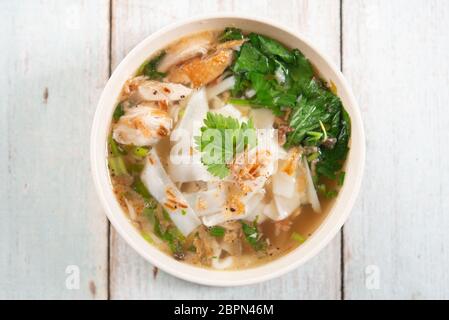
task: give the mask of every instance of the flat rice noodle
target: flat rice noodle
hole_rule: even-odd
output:
[[[250,117],[252,118],[255,128],[260,129],[268,129],[273,128],[274,121],[275,117],[271,110],[260,108],[258,109],[252,108],[250,112]]]
[[[262,213],[263,211],[263,214],[272,220],[279,220],[279,217],[276,205],[274,200],[273,199],[267,204],[265,204]]]
[[[201,162],[199,153],[195,146],[193,137],[200,135],[200,129],[208,111],[208,105],[204,88],[193,93],[187,105],[183,116],[179,121],[177,126],[173,131],[171,137],[173,144],[168,161],[168,172],[173,181],[182,183],[192,181],[214,181],[218,179],[210,174]]]
[[[197,192],[193,193],[185,194],[184,195],[191,206],[200,217],[205,216],[216,214],[221,212],[225,209],[226,203],[226,193],[224,188],[213,188],[206,191]]]
[[[234,87],[235,81],[235,76],[231,76],[227,78],[218,83],[213,85],[209,85],[207,88],[207,99],[209,100],[213,98],[226,91],[230,90]]]
[[[223,251],[223,249],[217,242],[213,242],[213,250],[214,258],[212,258],[212,260],[211,264],[212,268],[219,270],[227,269],[227,268],[231,267],[234,262],[234,260],[232,256],[228,256],[224,258],[220,258]]]
[[[287,174],[284,172],[278,170],[273,176],[272,179],[273,192],[275,195],[282,196],[288,198],[292,197],[296,190],[295,191],[296,182],[296,178],[295,176],[291,176]]]
[[[277,211],[277,215],[274,220],[281,220],[285,219],[293,213],[301,204],[301,195],[297,192],[295,192],[292,197],[288,198],[282,196],[276,195],[273,196]]]
[[[223,116],[227,117],[231,117],[235,118],[239,120],[239,122],[243,122],[247,121],[247,118],[243,116],[241,112],[231,104],[227,104],[220,108],[212,110],[212,112],[223,115]]]
[[[221,224],[228,221],[232,221],[242,219],[246,219],[254,214],[254,210],[257,205],[261,202],[264,196],[264,192],[254,192],[256,193],[249,194],[241,200],[245,207],[245,213],[241,214],[232,214],[228,212],[223,207],[223,211],[219,213],[202,217],[203,224],[210,227]],[[252,217],[255,218],[255,216]]]
[[[314,185],[310,170],[307,161],[304,157],[303,161],[303,165],[305,169],[306,178],[307,186],[307,196],[310,203],[312,207],[315,212],[319,213],[321,212],[321,208],[318,196],[316,191]]]
[[[183,235],[187,236],[201,224],[201,222],[192,208],[179,190],[171,180],[165,171],[162,165],[155,149],[153,148],[149,153],[145,161],[145,166],[141,174],[141,180],[147,188],[150,193],[168,212],[173,222]]]

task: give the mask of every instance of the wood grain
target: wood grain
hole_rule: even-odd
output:
[[[238,288],[217,288],[194,285],[175,278],[155,269],[135,253],[119,236],[115,231],[111,229],[110,256],[110,298],[115,299],[133,298],[138,299],[235,299],[239,298],[264,299],[281,299],[285,298],[296,299],[340,299],[340,236],[336,237],[328,247],[306,265],[280,278],[263,284]],[[325,0],[317,1],[243,1],[182,1],[166,0],[163,5],[158,1],[142,1],[114,1],[112,9],[112,66],[115,67],[131,48],[151,33],[168,24],[193,15],[216,12],[232,11],[270,18],[291,27],[307,36],[338,64],[340,60],[340,5],[338,0],[332,1]]]
[[[449,232],[449,173],[446,158],[449,154],[446,131],[449,126],[448,90],[449,68],[449,6],[446,0],[378,0],[342,1],[342,51],[343,69],[358,99],[364,120],[367,140],[367,162],[361,195],[344,232],[344,286],[340,288],[340,237],[336,237],[330,245],[306,265],[278,279],[258,285],[236,288],[213,288],[188,283],[158,271],[136,254],[112,229],[109,241],[107,223],[93,188],[89,165],[89,132],[96,103],[107,79],[110,65],[114,68],[132,47],[151,33],[168,24],[198,14],[231,11],[274,19],[304,34],[336,62],[340,63],[340,0],[233,1],[157,0],[112,1],[112,20],[109,26],[110,1],[0,1],[0,36],[2,40],[0,60],[0,214],[0,298],[61,298],[66,299],[107,298],[110,286],[110,298],[163,299],[234,299],[243,298],[340,299],[342,292],[347,299],[380,298],[449,298],[449,276],[446,271],[449,261]],[[80,271],[80,289],[70,290],[66,287],[66,267],[76,265]],[[113,51],[109,60],[109,37]]]
[[[109,3],[105,1],[0,1],[1,70],[0,79],[0,176],[2,181],[0,185],[0,298],[7,299],[43,298],[52,299],[107,298],[107,223],[94,191],[89,167],[89,133],[97,100],[108,76],[108,23]],[[70,264],[79,268],[80,282],[79,289],[68,290],[66,286],[66,269]]]
[[[344,72],[351,84],[359,101],[366,129],[367,143],[367,159],[363,189],[356,208],[345,228],[345,296],[349,299],[380,298],[408,299],[449,298],[449,252],[447,244],[449,240],[449,172],[447,162],[449,151],[446,132],[449,125],[448,91],[449,67],[448,61],[449,43],[449,7],[447,1],[385,1],[344,1],[343,13],[343,42]],[[376,286],[376,275],[380,280]]]

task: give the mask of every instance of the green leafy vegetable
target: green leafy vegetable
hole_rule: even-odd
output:
[[[243,221],[241,221],[243,233],[247,242],[251,245],[254,250],[258,251],[262,250],[266,248],[266,243],[261,237],[261,235],[257,227],[257,225],[255,222],[252,226]]]
[[[145,63],[140,67],[137,73],[138,75],[142,74],[150,78],[150,79],[159,80],[165,77],[166,74],[161,72],[157,72],[157,66],[158,64],[166,54],[164,50],[160,53],[156,57]]]
[[[305,85],[311,81],[314,76],[314,71],[312,66],[307,58],[297,49],[293,49],[292,51],[295,58],[295,62],[289,69],[290,75],[292,79],[297,85],[301,86]]]
[[[219,38],[220,43],[221,42],[224,42],[232,40],[240,40],[244,38],[244,36],[241,30],[237,28],[231,27],[227,27]]]
[[[223,237],[225,233],[225,229],[223,227],[217,226],[213,226],[215,227],[210,228],[209,232],[212,236],[217,237]]]
[[[342,114],[339,129],[338,135],[335,137],[336,141],[335,145],[331,148],[322,147],[320,161],[317,163],[316,170],[318,174],[333,180],[337,178],[337,172],[341,170],[346,159],[347,154],[349,150],[348,144],[349,142],[351,128],[350,119],[348,113],[342,108]]]
[[[239,56],[232,68],[234,72],[256,72],[264,74],[274,71],[274,64],[254,46],[248,42],[242,45]]]
[[[298,98],[301,93],[303,85],[312,79],[313,75],[313,69],[308,61],[299,50],[289,50],[278,42],[270,38],[255,34],[250,34],[249,39],[242,47],[232,67],[236,81],[232,92],[233,98],[231,102],[259,107],[263,107],[271,109],[275,115],[282,115],[282,109],[286,107],[294,107]],[[256,93],[253,97],[246,99],[244,96],[248,89],[253,89]]]
[[[215,176],[222,178],[226,177],[229,173],[228,165],[234,158],[237,154],[243,152],[248,146],[252,147],[256,145],[256,133],[251,119],[246,123],[241,123],[236,119],[231,117],[227,117],[217,113],[208,112],[204,121],[204,125],[201,129],[201,136],[195,136],[196,147],[202,154],[201,159],[202,163],[206,166],[208,171]]]
[[[258,45],[256,46],[267,56],[273,58],[277,57],[288,63],[293,63],[295,58],[293,53],[291,52],[276,40],[257,34],[253,33],[249,35],[249,37],[251,42]]]
[[[338,131],[340,112],[341,114],[342,106],[340,99],[325,88],[316,80],[312,80],[304,89],[303,93],[299,102],[295,107],[290,118],[289,125],[294,131],[288,134],[287,143],[287,147],[301,144],[308,134],[313,139],[308,139],[307,144],[315,145],[320,141],[322,137],[329,135]],[[333,130],[329,132],[326,132],[325,125],[329,125]],[[319,133],[319,139],[314,139],[318,130],[323,131]]]
[[[289,126],[294,130],[288,134],[287,139],[286,147],[297,145],[315,146],[320,150],[308,156],[307,160],[310,162],[316,160],[316,181],[323,177],[333,180],[337,179],[337,174],[342,168],[344,161],[349,150],[348,146],[350,135],[350,120],[348,114],[344,109],[340,99],[318,80],[313,79],[307,86],[303,87],[303,93],[300,100],[290,116]],[[335,197],[336,191],[327,190],[321,193],[328,197]]]
[[[317,185],[323,177],[332,180],[339,178],[336,184],[340,185],[340,172],[349,149],[348,145],[350,136],[350,120],[338,96],[333,93],[315,74],[313,66],[305,56],[297,49],[290,50],[276,40],[255,33],[251,33],[239,52],[231,68],[236,79],[229,102],[236,105],[246,105],[258,108],[262,107],[270,109],[276,115],[282,115],[284,110],[290,109],[289,126],[292,131],[287,134],[287,141],[284,147],[288,148],[299,145],[316,147],[317,151],[307,155],[307,160],[316,162],[313,179]],[[334,190],[326,190],[326,196],[335,196]],[[253,90],[255,94],[248,95],[249,90]]]

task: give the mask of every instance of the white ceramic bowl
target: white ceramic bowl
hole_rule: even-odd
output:
[[[296,32],[272,22],[257,18],[229,14],[203,16],[177,23],[164,28],[146,38],[133,49],[118,66],[107,83],[96,109],[91,135],[91,164],[95,185],[102,204],[111,223],[119,233],[142,257],[163,270],[177,277],[200,284],[220,286],[229,286],[246,285],[274,278],[294,269],[313,257],[330,242],[340,229],[350,213],[360,188],[365,160],[365,138],[359,109],[349,86],[338,68],[333,65],[330,60],[300,35]],[[290,253],[270,263],[254,268],[237,271],[222,271],[208,270],[179,262],[158,250],[143,239],[137,230],[131,224],[115,198],[109,177],[107,163],[107,140],[112,114],[116,105],[118,96],[125,81],[132,76],[141,64],[154,53],[184,36],[205,30],[219,30],[228,26],[234,26],[249,32],[257,32],[276,39],[292,48],[298,48],[317,68],[324,79],[333,81],[338,89],[338,93],[352,120],[351,148],[347,160],[345,182],[331,210],[321,225],[305,243]]]

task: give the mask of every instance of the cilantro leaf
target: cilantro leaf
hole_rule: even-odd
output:
[[[248,146],[252,147],[256,145],[256,133],[251,119],[246,123],[241,123],[236,119],[231,117],[227,117],[217,113],[208,112],[204,121],[204,125],[201,129],[201,136],[195,136],[196,148],[202,153],[201,158],[202,163],[206,166],[208,171],[215,176],[222,178],[226,177],[229,173],[228,165],[235,157],[239,153],[243,152]]]
[[[266,242],[261,238],[261,234],[258,229],[257,226],[256,221],[252,226],[243,221],[241,221],[243,234],[245,235],[245,238],[248,243],[252,246],[254,250],[258,251],[262,250],[266,248]]]
[[[156,56],[156,57],[145,63],[140,67],[137,73],[139,75],[144,75],[152,79],[156,80],[160,80],[165,77],[166,74],[161,72],[157,71],[157,66],[164,56],[165,56],[166,52],[162,51],[161,53]]]
[[[236,28],[232,27],[226,27],[224,31],[219,38],[219,39],[220,42],[224,42],[234,40],[240,40],[244,38],[243,34],[241,29]]]
[[[214,227],[210,228],[209,232],[212,236],[217,237],[223,237],[225,234],[225,228],[224,228],[220,226],[212,226]]]

